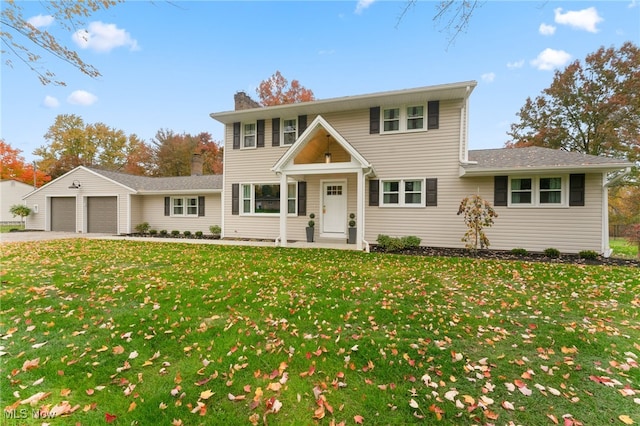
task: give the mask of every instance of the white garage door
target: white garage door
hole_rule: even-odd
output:
[[[53,197],[51,200],[51,231],[72,232],[76,232],[76,197]]]
[[[104,233],[117,234],[117,197],[88,197],[87,202],[87,233]]]

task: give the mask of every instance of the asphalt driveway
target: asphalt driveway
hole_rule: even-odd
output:
[[[86,234],[69,232],[43,231],[26,231],[22,232],[18,232],[0,233],[0,243],[17,242],[38,241],[77,238],[103,238],[113,236],[109,234],[98,234],[94,233],[90,234]]]

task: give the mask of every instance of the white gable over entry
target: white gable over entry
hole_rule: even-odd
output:
[[[281,194],[287,194],[288,177],[297,175],[324,174],[329,175],[341,173],[355,173],[357,177],[357,217],[360,218],[357,230],[356,248],[362,251],[365,221],[364,216],[364,191],[366,178],[375,175],[373,167],[353,146],[319,114],[308,126],[302,134],[274,165],[271,170],[280,176]],[[281,246],[287,246],[287,197],[280,197],[280,231],[279,242]]]

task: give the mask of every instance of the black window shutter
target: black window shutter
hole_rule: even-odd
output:
[[[426,206],[437,206],[437,178],[426,178]]]
[[[203,196],[199,196],[198,199],[198,216],[202,217],[205,216],[205,197]]]
[[[234,122],[233,125],[233,149],[240,149],[240,135],[241,123],[239,122]]]
[[[307,183],[304,181],[300,181],[297,188],[298,194],[297,193],[298,199],[298,216],[306,216],[306,205],[307,195],[306,197],[307,189]]]
[[[428,101],[428,129],[439,129],[439,101]]]
[[[373,180],[369,180],[369,206],[379,206],[379,180],[375,179]]]
[[[508,176],[494,176],[494,206],[508,206]]]
[[[298,117],[298,136],[300,135],[306,130],[307,126],[307,115],[301,115],[299,116]]]
[[[258,148],[266,146],[265,145],[265,120],[257,120],[257,141],[256,145]]]
[[[273,118],[272,121],[272,146],[276,147],[280,145],[280,118]]]
[[[170,216],[171,205],[170,207],[171,200],[170,197],[164,197],[164,216]]]
[[[380,107],[374,107],[370,108],[370,134],[379,134],[380,132]]]
[[[239,188],[239,184],[232,184],[232,204],[231,209],[232,211],[232,215],[239,215]]]
[[[585,174],[570,174],[570,181],[569,206],[585,206]]]

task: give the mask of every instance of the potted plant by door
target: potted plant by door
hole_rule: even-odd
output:
[[[315,218],[315,214],[312,212],[309,216],[311,220],[309,220],[308,225],[306,228],[306,236],[307,242],[313,242],[314,240],[314,231],[315,223],[313,219]]]
[[[356,223],[355,219],[355,215],[354,213],[350,213],[349,218],[348,240],[348,244],[354,244],[356,243],[357,233]]]

